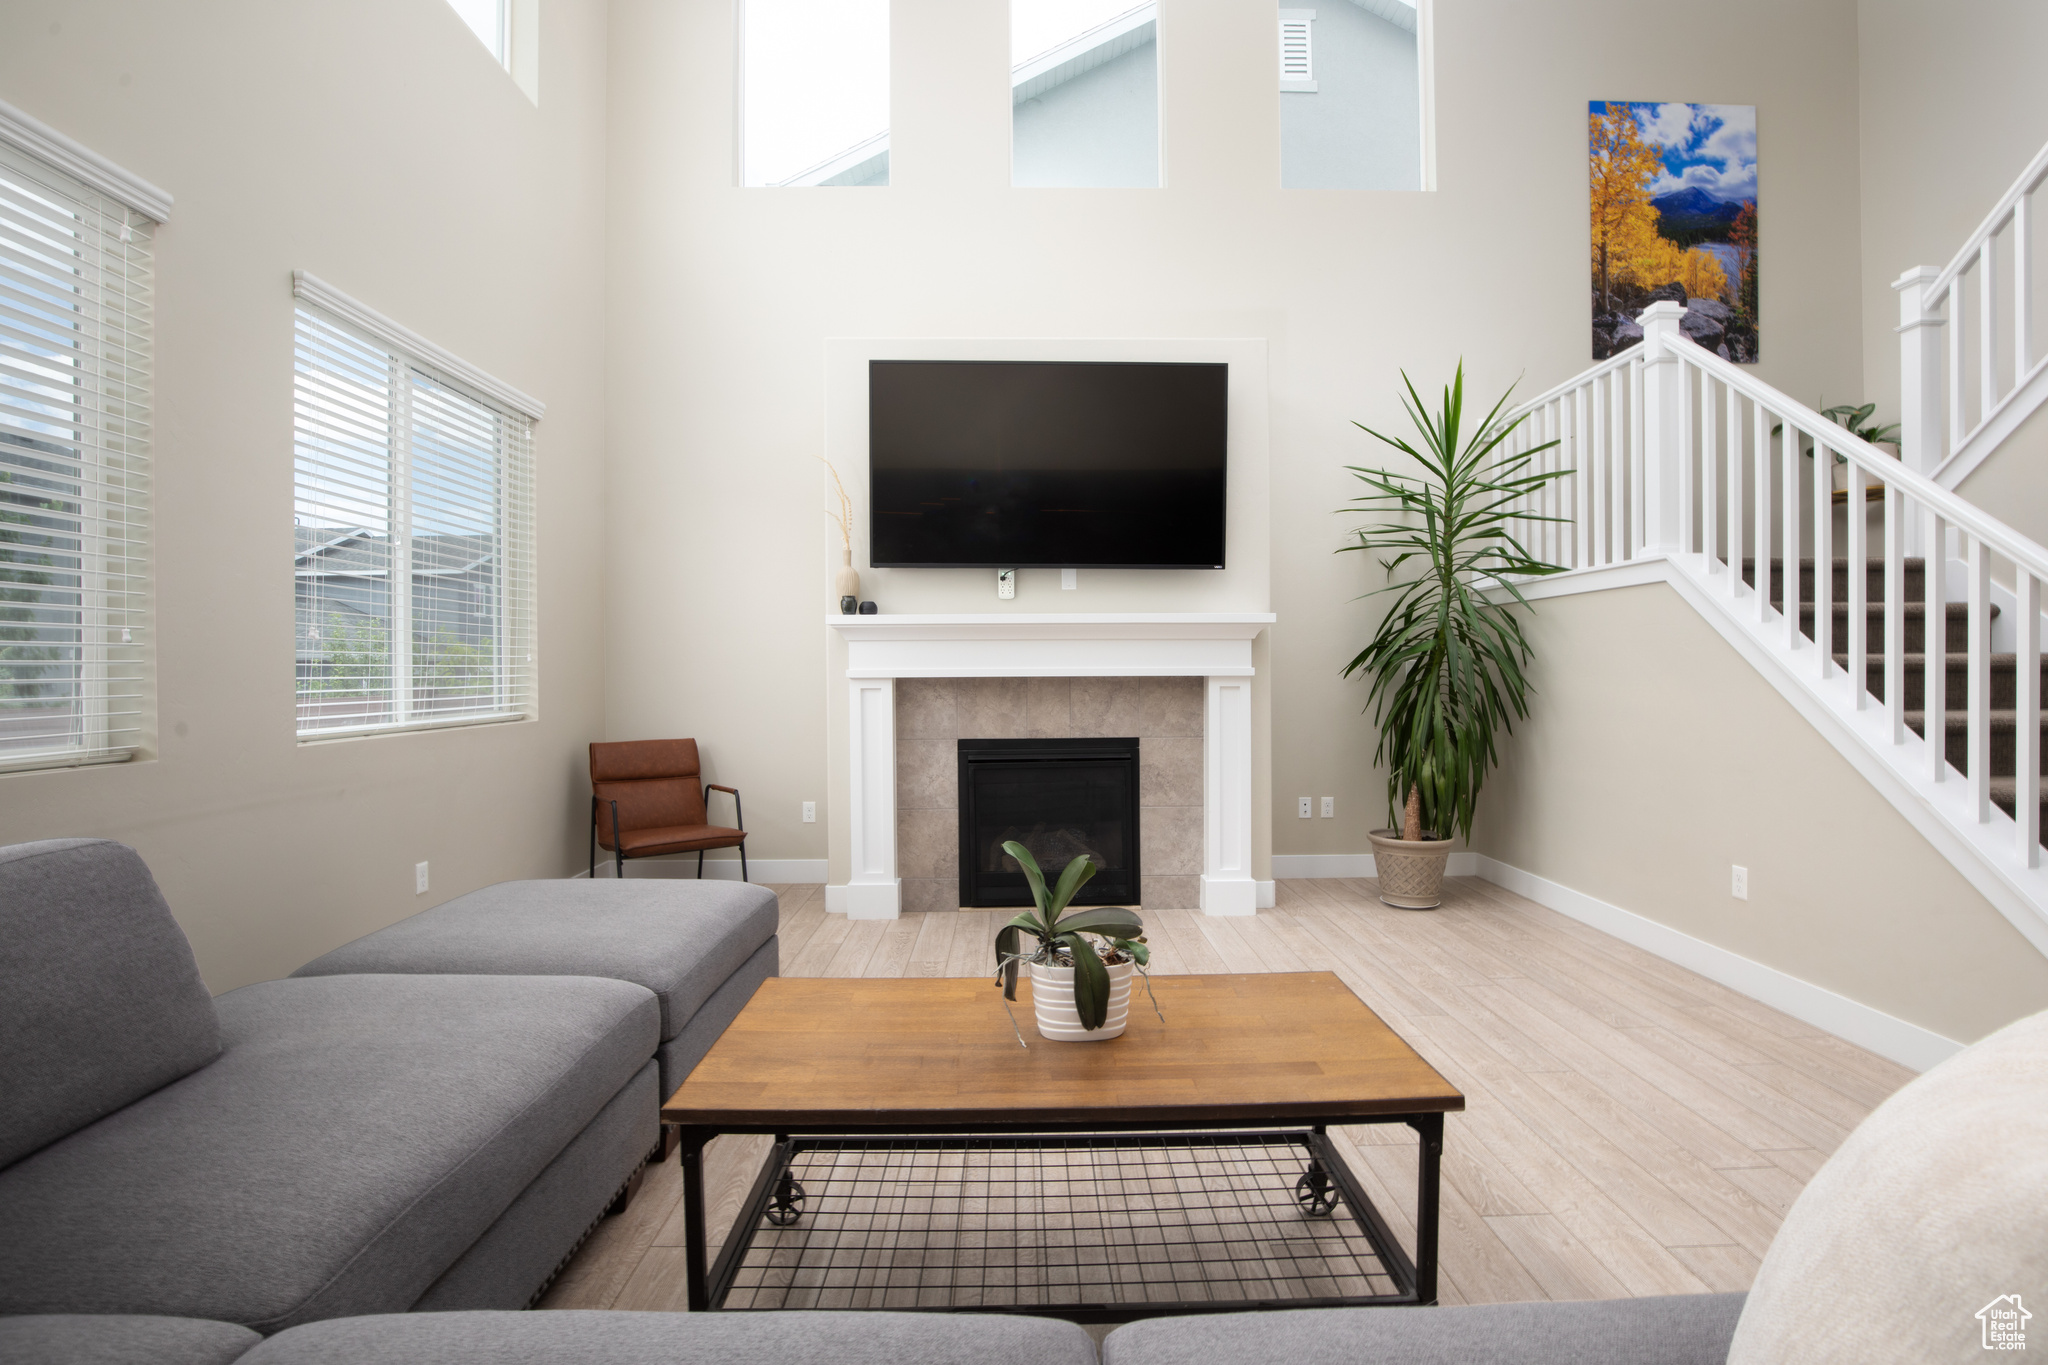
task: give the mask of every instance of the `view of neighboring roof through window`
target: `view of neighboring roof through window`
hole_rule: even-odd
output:
[[[745,0],[742,17],[741,184],[753,187],[885,186],[889,183],[889,0]]]
[[[452,7],[483,43],[500,65],[510,68],[510,0],[448,0]]]
[[[1013,185],[1024,187],[1158,187],[1161,183],[1156,4],[1116,0],[1012,0]]]
[[[1420,26],[1417,0],[1326,0],[1315,8],[1298,7],[1301,0],[1284,0],[1278,9],[1279,67],[1283,189],[1417,190],[1423,188],[1424,160]]]

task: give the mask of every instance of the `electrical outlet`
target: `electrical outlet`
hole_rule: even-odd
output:
[[[1334,806],[1334,797],[1326,796],[1321,798],[1320,813],[1322,818],[1333,818],[1335,813]]]
[[[1061,589],[1066,590],[1076,590],[1078,586],[1078,570],[1073,568],[1066,568],[1061,570]]]
[[[1298,797],[1298,817],[1304,819],[1312,818],[1312,806],[1313,798],[1306,796]]]
[[[1016,585],[1015,581],[1016,569],[997,569],[997,594],[1000,599],[1008,600],[1015,597]]]
[[[424,860],[415,865],[415,894],[425,894],[429,889],[429,863]]]
[[[1744,900],[1749,899],[1749,880],[1747,867],[1736,865],[1732,869],[1731,893],[1734,898]]]
[[[812,801],[802,802],[802,823],[816,823],[816,803]]]

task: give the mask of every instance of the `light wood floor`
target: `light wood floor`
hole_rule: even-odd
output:
[[[1850,1128],[1912,1073],[1756,1002],[1476,878],[1452,878],[1439,911],[1417,914],[1381,906],[1368,879],[1280,881],[1277,908],[1248,919],[1207,918],[1196,912],[1149,912],[1146,926],[1159,973],[1331,969],[1468,1096],[1468,1110],[1447,1120],[1441,1219],[1441,1298],[1444,1303],[1596,1298],[1746,1289],[1789,1203]],[[966,911],[857,922],[824,912],[821,887],[779,887],[784,976],[977,976],[990,968],[997,912]],[[604,1222],[547,1295],[542,1308],[684,1309],[680,1173],[673,1159],[653,1169],[628,1212]],[[1336,1130],[1347,1160],[1405,1244],[1413,1246],[1414,1133],[1391,1125]],[[717,1247],[766,1151],[767,1138],[725,1137],[707,1150],[708,1224]]]

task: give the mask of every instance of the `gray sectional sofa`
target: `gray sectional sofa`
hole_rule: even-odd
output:
[[[229,1322],[265,1335],[321,1319],[412,1310],[518,1309],[531,1300],[605,1211],[625,1198],[656,1141],[665,1066],[687,1070],[775,964],[775,896],[762,888],[672,883],[516,883],[476,893],[330,954],[298,976],[208,996],[187,943],[140,857],[109,840],[57,840],[0,849],[0,1315],[135,1314]],[[562,898],[552,919],[536,886]]]

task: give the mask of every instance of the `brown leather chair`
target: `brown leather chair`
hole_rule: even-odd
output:
[[[734,799],[736,828],[709,825],[697,743],[693,738],[602,743],[589,745],[592,788],[590,874],[594,878],[597,851],[601,847],[615,855],[615,877],[622,877],[625,859],[692,851],[698,852],[698,877],[702,876],[704,851],[738,846],[744,881],[747,877],[745,839],[739,794],[735,788],[713,784],[707,790],[727,793]]]

